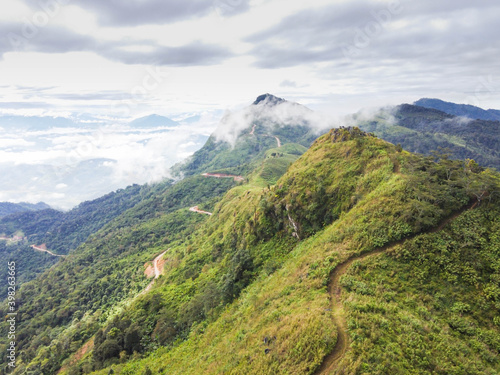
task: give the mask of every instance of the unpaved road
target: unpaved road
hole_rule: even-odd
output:
[[[212,216],[212,213],[205,211],[200,210],[198,207],[199,206],[196,206],[189,208],[189,211],[201,214],[203,214],[207,215]]]
[[[162,271],[159,266],[159,263],[162,258],[166,253],[168,251],[165,251],[154,259],[153,261],[154,273],[154,279],[156,279],[160,276]]]
[[[65,257],[65,255],[56,254],[46,249],[39,247],[35,245],[31,245],[32,248],[37,251],[41,252],[45,252],[53,256],[60,257]]]
[[[280,139],[276,136],[272,136],[276,139],[277,143],[277,147],[279,148],[281,147],[281,143]]]
[[[436,227],[427,231],[414,234],[395,242],[391,243],[367,253],[359,255],[355,255],[349,258],[335,267],[330,276],[330,281],[328,287],[333,318],[335,324],[337,328],[337,341],[331,353],[325,357],[321,366],[315,373],[316,375],[323,374],[332,374],[337,368],[339,363],[344,356],[348,348],[349,344],[344,308],[341,299],[341,289],[339,281],[341,277],[345,274],[353,262],[357,260],[361,260],[379,254],[387,252],[396,246],[414,238],[419,235],[429,233],[434,233],[443,229],[446,225],[468,209],[475,208],[476,202],[465,207],[459,211],[445,219]]]
[[[233,178],[235,182],[236,181],[244,181],[244,177],[242,176],[232,175],[220,173],[204,173],[201,175],[205,177],[220,178]]]
[[[34,249],[35,251],[44,252],[56,257],[65,257],[65,255],[57,254],[54,253],[42,247],[34,245],[30,245],[30,247]],[[24,239],[22,238],[10,238],[1,236],[0,239],[0,240],[4,240],[10,242],[18,242]]]
[[[271,135],[267,134],[265,135],[271,137],[272,137],[276,139],[277,143],[277,147],[280,148],[281,146],[281,140],[276,136]],[[250,133],[248,134],[254,136],[256,134],[254,133],[257,125],[254,124]]]
[[[154,284],[155,280],[161,275],[162,271],[159,265],[159,263],[168,250],[166,250],[166,251],[157,256],[153,261],[154,277],[152,281],[147,285],[145,289],[138,294],[138,296],[144,294],[150,290]]]

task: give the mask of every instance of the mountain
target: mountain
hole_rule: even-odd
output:
[[[433,158],[411,153],[356,127],[332,129],[311,142],[305,137],[316,129],[310,111],[297,104],[262,100],[239,112],[227,115],[200,154],[176,168],[186,176],[180,181],[145,187],[135,204],[98,228],[76,249],[35,279],[23,284],[15,296],[19,300],[16,333],[17,368],[12,373],[69,374],[216,374],[415,373],[498,373],[500,353],[498,307],[500,300],[498,253],[500,246],[500,174],[471,162],[455,161],[443,154]],[[401,112],[409,127],[420,123],[410,107]],[[1,323],[2,334],[7,334],[8,321]],[[1,304],[0,313],[7,314],[7,304]],[[442,118],[438,110],[427,115]],[[9,349],[2,341],[0,351]]]
[[[483,166],[495,168],[500,171],[500,121],[473,120],[451,115],[438,110],[414,105],[404,104],[399,106],[382,109],[373,114],[366,115],[359,113],[352,118],[351,123],[358,125],[365,131],[370,132],[394,144],[400,144],[405,150],[429,155],[440,148],[448,150],[454,159],[472,159]]]
[[[0,128],[19,130],[44,130],[52,128],[61,128],[76,127],[80,126],[80,123],[69,118],[63,117],[39,116],[27,116],[5,115],[0,117]]]
[[[282,98],[277,97],[268,93],[256,97],[258,98],[253,102],[253,105],[258,105],[262,103],[264,104],[271,105],[277,105],[286,102],[286,100]]]
[[[463,104],[458,104],[444,101],[437,99],[422,98],[413,104],[422,107],[435,109],[455,116],[460,116],[475,119],[494,121],[500,121],[500,111],[492,109],[486,110],[475,106]]]
[[[8,215],[20,212],[29,211],[37,211],[50,208],[50,206],[42,202],[35,204],[27,203],[23,202],[19,203],[0,202],[0,218]]]
[[[140,128],[169,127],[175,127],[179,125],[178,123],[166,117],[154,114],[139,118],[138,118],[130,122],[129,125],[134,128]]]
[[[327,126],[320,122],[310,109],[297,103],[287,101],[269,94],[260,95],[250,106],[233,113],[229,112],[224,115],[215,131],[204,146],[185,162],[176,166],[174,170],[183,175],[190,175],[208,172],[222,171],[238,174],[253,171],[257,163],[271,150],[279,151],[294,155],[301,155],[322,132],[326,131]],[[281,147],[286,144],[286,148]]]

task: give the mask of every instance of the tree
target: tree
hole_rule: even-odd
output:
[[[125,331],[124,345],[124,349],[126,350],[128,354],[132,354],[135,351],[140,352],[141,350],[140,339],[141,341],[141,335],[140,328],[136,325],[138,324],[134,323]]]

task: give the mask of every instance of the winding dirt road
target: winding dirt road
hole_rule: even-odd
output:
[[[244,177],[242,176],[233,175],[221,173],[204,173],[201,175],[205,177],[220,178],[233,178],[235,182],[236,181],[244,181]]]
[[[468,209],[472,209],[476,206],[476,202],[473,203],[463,208],[442,221],[437,227],[427,231],[413,234],[403,239],[386,245],[364,254],[359,255],[355,255],[349,258],[335,267],[330,276],[330,281],[328,285],[328,293],[330,298],[332,313],[334,322],[337,328],[337,341],[331,353],[325,357],[321,366],[315,373],[316,375],[323,374],[332,374],[337,368],[339,363],[344,356],[348,348],[349,344],[344,308],[341,298],[340,278],[345,274],[354,261],[360,260],[386,252],[397,246],[422,234],[434,233],[440,231],[448,224]]]
[[[276,139],[277,143],[277,147],[279,148],[281,147],[281,143],[280,139],[276,136],[271,136],[274,137]]]
[[[212,216],[213,214],[209,212],[200,210],[198,207],[199,206],[196,206],[189,208],[189,211],[201,214],[203,214],[207,215]]]
[[[31,245],[29,246],[35,250],[35,251],[44,252],[56,257],[65,257],[65,255],[57,254],[56,254],[45,248],[43,247],[46,245],[39,246],[35,245]],[[0,236],[0,240],[4,240],[10,242],[18,242],[24,239],[25,238],[18,237],[10,238],[2,236]]]
[[[60,257],[65,257],[65,255],[56,254],[48,250],[41,247],[35,245],[31,245],[32,248],[37,251],[41,252],[45,252],[53,256]]]
[[[145,289],[138,294],[138,296],[144,294],[150,290],[154,284],[155,280],[161,275],[162,271],[161,266],[160,268],[159,263],[168,250],[166,250],[166,251],[157,256],[153,261],[154,277],[152,281],[147,285]]]
[[[277,142],[277,147],[280,148],[281,146],[281,140],[276,136],[271,135],[267,134],[264,136],[267,136],[275,138]],[[249,135],[255,136],[255,130],[257,125],[254,124],[251,131],[250,131]]]

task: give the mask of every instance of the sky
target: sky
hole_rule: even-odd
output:
[[[498,54],[500,43],[500,2],[493,0],[472,1],[458,0],[308,0],[50,0],[2,0],[0,7],[0,114],[43,115],[68,115],[87,113],[104,118],[133,118],[152,113],[174,117],[189,113],[236,108],[250,104],[258,95],[268,92],[306,105],[313,109],[336,115],[352,113],[361,108],[415,101],[422,97],[431,97],[489,108],[500,108],[500,61]]]
[[[270,93],[313,109],[322,118],[338,119],[360,110],[414,102],[424,96],[500,110],[500,22],[500,2],[493,0],[465,1],[461,0],[147,0],[2,0],[0,4],[0,177],[0,201],[44,201],[58,208],[69,209],[80,202],[132,184],[155,182],[167,176],[169,168],[198,149],[216,128],[225,112],[240,113],[261,94]],[[7,123],[11,115],[23,116],[58,116],[74,122],[71,127],[18,128]],[[129,125],[130,120],[152,114],[166,116],[181,123],[176,129],[135,129]]]

